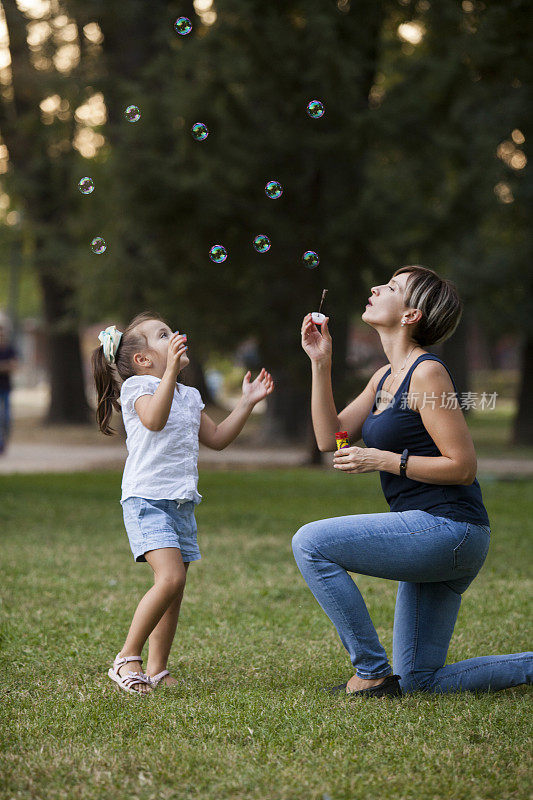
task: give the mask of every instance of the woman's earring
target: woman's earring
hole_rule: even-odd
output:
[[[401,323],[402,326],[406,324],[405,323],[403,320]]]

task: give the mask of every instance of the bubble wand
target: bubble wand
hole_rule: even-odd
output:
[[[317,325],[322,325],[326,318],[326,316],[320,312],[326,295],[329,289],[323,289],[322,295],[320,304],[318,312],[312,312],[312,321]]]

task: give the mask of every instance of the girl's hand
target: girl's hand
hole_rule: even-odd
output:
[[[177,376],[182,366],[180,362],[181,357],[186,354],[187,347],[186,346],[187,335],[185,334],[180,335],[177,330],[171,337],[169,343],[167,357],[167,365],[166,370],[176,375]]]
[[[382,469],[381,450],[374,448],[364,448],[354,446],[342,448],[334,453],[333,464],[334,468],[340,471],[351,473],[361,473],[377,471]]]
[[[251,384],[249,381],[252,372],[248,371],[244,377],[242,387],[242,395],[250,404],[254,405],[273,391],[274,383],[270,374],[263,368],[255,380]]]
[[[308,355],[311,361],[320,362],[331,362],[332,354],[332,339],[328,329],[329,316],[322,322],[322,334],[312,320],[311,312],[304,317],[301,330],[302,338],[302,347]]]

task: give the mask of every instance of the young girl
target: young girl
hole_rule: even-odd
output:
[[[105,436],[115,433],[109,424],[113,407],[123,415],[128,453],[123,473],[121,502],[126,530],[135,562],[148,561],[154,573],[154,584],[138,603],[125,643],[107,674],[125,692],[144,695],[161,683],[168,686],[178,684],[166,668],[177,624],[189,563],[201,558],[197,542],[194,508],[203,499],[197,490],[198,475],[197,466],[199,442],[215,450],[222,450],[238,436],[255,405],[273,391],[274,381],[264,368],[251,384],[249,370],[243,378],[241,401],[218,426],[205,412],[201,396],[197,389],[177,382],[177,376],[188,363],[186,335],[173,332],[163,318],[153,312],[144,312],[134,317],[123,333],[111,325],[99,334],[101,345],[92,352],[92,368],[97,391],[96,419]],[[149,644],[146,674],[142,670],[142,649],[148,638]],[[119,388],[114,369],[123,382]]]

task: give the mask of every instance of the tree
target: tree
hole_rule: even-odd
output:
[[[445,348],[463,390],[468,381],[464,357],[469,308],[486,305],[482,287],[488,288],[481,227],[494,202],[495,145],[511,109],[495,114],[493,106],[509,79],[494,79],[490,65],[480,73],[480,60],[494,58],[515,39],[516,25],[506,41],[506,4],[498,2],[489,13],[477,6],[473,15],[456,3],[371,3],[340,9],[318,3],[268,3],[218,0],[216,25],[173,40],[168,18],[155,14],[167,31],[148,28],[135,85],[144,105],[144,129],[121,151],[136,174],[127,204],[149,262],[159,304],[180,297],[179,316],[203,359],[214,346],[256,333],[263,362],[276,378],[277,390],[269,399],[264,438],[270,442],[297,440],[310,435],[309,366],[299,344],[299,324],[304,314],[316,306],[323,287],[329,288],[327,308],[335,344],[334,383],[341,408],[349,399],[350,382],[344,370],[347,324],[359,299],[362,311],[369,287],[401,263],[425,262],[456,282],[466,304],[465,320]],[[319,120],[310,120],[303,108],[314,96],[324,101],[327,113]],[[269,178],[279,179],[285,190],[280,200],[267,200],[262,189]],[[273,244],[268,254],[256,254],[250,244],[256,233],[268,233]],[[322,259],[318,269],[307,272],[299,260],[305,249],[315,249]],[[207,260],[207,251],[213,243],[223,243],[230,256],[220,265]],[[189,133],[193,121],[205,122],[211,132],[205,142],[195,142]],[[397,34],[407,24],[423,33],[419,44],[408,44]],[[495,29],[504,42],[493,47]],[[107,5],[108,19],[113,21],[113,3]],[[157,75],[158,92],[151,91]]]
[[[114,177],[109,196],[119,196],[128,221],[109,219],[108,230],[117,243],[106,264],[119,273],[121,261],[128,263],[129,290],[179,319],[178,328],[186,330],[200,361],[207,358],[213,347],[222,352],[252,331],[258,336],[262,362],[275,377],[277,390],[269,399],[265,437],[270,441],[298,441],[310,434],[309,364],[300,344],[300,319],[318,306],[323,287],[329,290],[327,307],[335,340],[335,372],[343,403],[347,400],[345,368],[347,329],[354,296],[367,297],[361,270],[373,262],[358,215],[358,197],[365,182],[365,139],[372,134],[364,125],[385,5],[367,1],[361,10],[366,24],[362,28],[359,17],[319,3],[275,2],[268,4],[227,0],[216,3],[217,24],[177,38],[164,3],[157,4],[145,25],[141,3],[129,5],[126,31],[118,21],[116,1],[100,5],[96,18],[103,31],[107,68],[103,83],[109,117],[108,136],[113,148],[108,163]],[[143,109],[141,122],[127,131],[117,109],[134,100]],[[321,120],[313,120],[305,113],[308,101],[323,98],[327,111]],[[251,242],[258,233],[268,233],[273,246],[267,254],[256,253]],[[196,142],[190,134],[191,124],[203,120],[211,131],[206,142]],[[207,258],[210,246],[222,242],[230,255],[222,265]],[[267,199],[263,187],[273,177],[285,188],[280,200]],[[308,248],[319,252],[320,268],[307,271],[301,257]],[[118,303],[118,290],[107,301]],[[127,58],[123,51],[124,36],[128,41]]]
[[[531,254],[524,228],[530,201],[529,172],[495,156],[497,145],[527,118],[526,3],[522,0],[489,4],[395,0],[332,3],[287,1],[215,0],[216,24],[203,24],[192,3],[132,0],[125,15],[117,0],[55,0],[49,32],[31,53],[26,22],[13,0],[4,3],[10,34],[13,97],[3,92],[0,127],[11,156],[13,190],[29,210],[26,223],[34,230],[47,317],[58,332],[52,344],[70,353],[67,367],[54,365],[53,399],[62,415],[59,395],[77,370],[73,343],[59,339],[59,329],[72,337],[74,319],[93,321],[95,312],[127,318],[146,307],[158,308],[177,328],[188,332],[198,376],[213,350],[224,353],[252,331],[258,340],[262,363],[275,376],[276,390],[269,398],[264,438],[270,442],[308,440],[311,460],[318,457],[310,422],[310,368],[300,344],[300,319],[318,306],[323,287],[329,290],[325,308],[334,340],[334,388],[339,411],[360,387],[346,369],[347,329],[355,308],[362,312],[370,287],[402,263],[425,263],[456,282],[465,301],[481,318],[489,304],[500,303],[502,259],[509,288],[516,296]],[[59,40],[52,23],[66,11],[79,53],[67,71],[57,69]],[[468,378],[462,364],[467,318],[446,350],[465,389]],[[74,185],[89,164],[98,189],[90,198],[81,198]],[[104,257],[93,256],[86,245],[97,232],[109,243]],[[179,13],[193,20],[193,33],[178,37],[172,26]],[[92,144],[91,161],[83,162],[76,149],[81,130]],[[285,190],[278,200],[267,199],[263,188],[269,179],[279,180]],[[324,117],[311,120],[305,110],[310,99],[323,100]],[[209,137],[200,143],[191,136],[191,125],[199,120],[208,125]],[[319,253],[320,267],[308,271],[300,259],[306,249]],[[216,264],[207,256],[213,243],[226,246],[228,259]],[[258,233],[268,234],[272,247],[259,255],[251,244]],[[142,119],[132,125],[123,118],[125,106],[138,104]],[[73,112],[96,105],[100,113],[84,123]],[[42,100],[56,97],[54,110],[38,110]],[[507,314],[504,327],[517,327],[516,315]],[[531,313],[525,313],[519,324],[530,331]],[[498,202],[508,190],[515,203]]]
[[[11,68],[0,93],[0,133],[9,153],[9,171],[5,180],[15,204],[21,209],[25,233],[33,239],[33,261],[41,286],[48,344],[51,400],[45,423],[90,423],[90,410],[85,397],[75,306],[76,289],[72,271],[72,257],[78,243],[73,209],[77,204],[76,173],[80,158],[74,144],[77,130],[74,110],[83,104],[86,83],[81,79],[93,56],[90,47],[83,48],[76,66],[76,55],[59,51],[69,42],[82,40],[82,33],[71,20],[65,21],[59,2],[40,23],[45,26],[36,31],[35,23],[21,11],[14,0],[2,0],[1,6],[8,32]],[[38,44],[29,44],[29,32],[40,39]]]
[[[521,387],[514,440],[532,443],[533,418],[527,398],[531,371],[531,293],[524,290],[524,281],[531,281],[531,245],[527,221],[531,215],[531,168],[520,148],[524,143],[521,131],[527,129],[531,118],[531,61],[528,57],[530,17],[530,5],[522,0],[502,2],[465,2],[416,3],[406,1],[386,20],[378,81],[372,93],[372,107],[381,120],[371,157],[370,198],[365,208],[374,212],[365,219],[369,238],[385,261],[428,264],[456,282],[465,303],[464,321],[443,349],[463,391],[467,388],[466,349],[470,309],[481,319],[491,335],[500,336],[505,329],[525,332]]]

